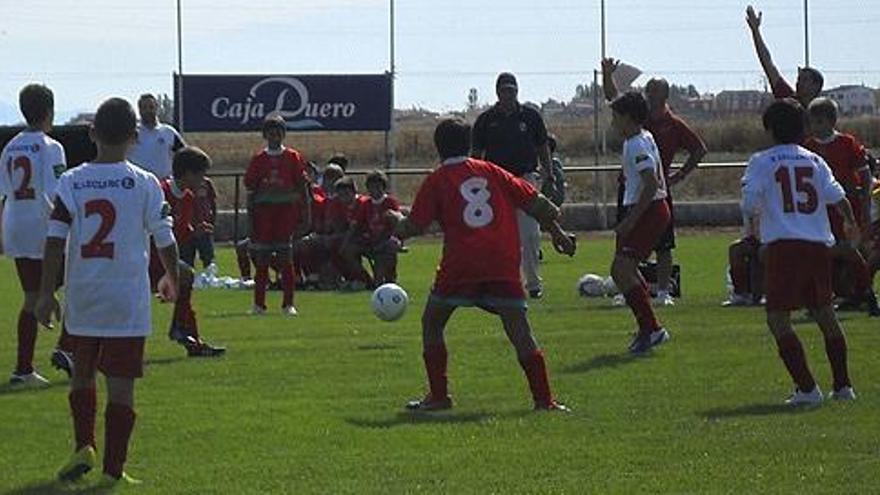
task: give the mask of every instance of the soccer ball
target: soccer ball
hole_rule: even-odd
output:
[[[392,283],[387,283],[378,287],[373,293],[371,299],[371,306],[374,313],[378,318],[384,321],[395,321],[401,318],[405,312],[408,302],[408,296],[404,289],[397,285]]]
[[[577,281],[576,289],[580,297],[602,297],[605,293],[605,284],[603,279],[601,276],[594,274],[586,274]]]

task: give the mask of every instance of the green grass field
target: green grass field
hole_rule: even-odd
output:
[[[607,273],[612,246],[610,237],[581,236],[580,251],[574,260],[550,254],[542,268],[547,285],[545,300],[531,304],[530,318],[547,356],[555,393],[575,411],[570,415],[533,412],[524,377],[498,323],[492,316],[467,308],[454,315],[448,330],[451,390],[457,407],[436,415],[404,413],[402,404],[424,393],[419,321],[440,247],[433,240],[414,244],[401,261],[401,283],[411,295],[411,305],[402,322],[384,324],[370,315],[369,294],[299,293],[300,317],[286,320],[279,315],[280,293],[269,293],[274,315],[249,318],[250,292],[214,290],[197,292],[195,302],[205,337],[230,347],[229,355],[219,360],[192,360],[164,337],[171,308],[155,306],[155,334],[148,343],[146,377],[137,383],[137,421],[127,471],[146,482],[132,493],[256,493],[880,493],[880,324],[858,313],[841,315],[849,337],[851,372],[860,399],[854,403],[827,403],[815,410],[792,410],[780,404],[790,386],[765,325],[762,309],[721,309],[727,245],[733,235],[692,233],[681,237],[677,260],[683,265],[685,296],[676,307],[659,312],[674,338],[648,357],[632,359],[624,353],[634,323],[628,309],[610,309],[610,300],[577,298],[574,283],[583,272]],[[64,377],[48,367],[48,356],[57,334],[43,331],[38,346],[38,367],[55,382],[48,390],[16,392],[0,387],[0,493],[52,493],[51,477],[70,452],[71,432]],[[11,370],[14,364],[14,324],[21,298],[11,261],[0,260],[0,295],[5,301],[0,321],[6,336],[0,351],[0,369]],[[820,385],[827,390],[831,379],[818,328],[800,318],[798,327]],[[231,250],[221,250],[221,267],[228,272],[234,267]],[[103,392],[99,391],[99,448],[102,444]]]

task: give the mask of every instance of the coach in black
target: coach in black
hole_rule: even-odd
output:
[[[478,117],[473,127],[472,153],[474,157],[495,163],[515,175],[523,178],[535,185],[552,169],[546,126],[539,112],[518,102],[518,86],[514,74],[505,72],[498,75],[496,82],[497,103]],[[542,282],[538,272],[538,262],[540,246],[540,229],[537,222],[522,211],[517,211],[522,251],[522,271],[525,278],[525,286],[531,298],[540,298],[542,294]]]

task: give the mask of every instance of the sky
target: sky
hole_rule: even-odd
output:
[[[601,55],[600,0],[395,0],[395,108],[421,107],[441,111],[464,108],[469,88],[477,88],[481,104],[494,102],[494,78],[500,70],[517,73],[522,101],[570,100],[577,84],[590,82]],[[171,93],[171,74],[177,67],[176,0],[0,0],[0,125],[18,122],[17,93],[22,86],[36,80],[47,84],[55,90],[58,122],[80,111],[91,111],[107,96],[134,98],[143,92]],[[220,74],[320,74],[381,73],[390,69],[390,0],[182,0],[183,73]],[[727,0],[606,0],[606,53],[642,69],[646,76],[660,75],[677,84],[693,84],[702,92],[730,89],[761,89],[764,83],[743,16],[747,3]],[[880,66],[876,52],[880,42],[880,0],[813,0],[809,1],[810,63],[825,73],[827,87],[843,84],[880,85]],[[804,59],[803,0],[763,0],[754,5],[764,13],[763,31],[775,61],[785,77],[792,79]]]

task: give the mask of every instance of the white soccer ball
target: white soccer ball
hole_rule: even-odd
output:
[[[373,293],[371,299],[371,306],[374,313],[378,318],[384,321],[395,321],[401,318],[405,312],[408,302],[408,296],[405,290],[396,284],[391,283],[387,283],[378,287]]]
[[[601,276],[594,274],[587,274],[578,279],[576,288],[578,293],[581,297],[602,297],[605,293],[604,281]]]
[[[605,296],[612,297],[620,293],[612,277],[608,275],[605,279],[603,283],[604,291]]]

